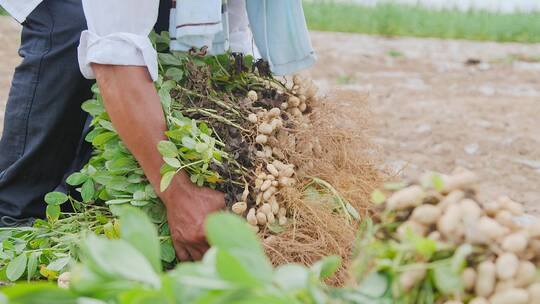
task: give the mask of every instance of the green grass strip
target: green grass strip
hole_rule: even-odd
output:
[[[453,39],[484,40],[504,42],[511,42],[534,43],[540,42],[540,13],[515,13],[507,14],[482,11],[432,10],[417,6],[412,6],[392,4],[382,4],[372,7],[368,7],[359,5],[316,0],[317,1],[305,1],[304,7],[309,27],[313,30],[371,34],[391,37],[396,36],[431,37]],[[0,6],[0,15],[7,15],[6,11]]]
[[[482,11],[432,10],[423,7],[392,4],[380,4],[373,7],[369,7],[347,3],[335,3],[331,1],[305,1],[304,7],[309,27],[313,30],[371,34],[375,35],[394,36],[432,37],[441,38],[479,40],[487,40],[503,42],[518,42],[529,43],[540,42],[540,13],[515,13],[507,14]]]

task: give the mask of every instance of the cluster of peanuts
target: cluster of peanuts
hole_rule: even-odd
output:
[[[445,302],[447,304],[467,303],[472,304],[517,304],[540,303],[540,280],[535,263],[540,260],[540,219],[526,214],[522,205],[506,197],[501,197],[485,204],[481,204],[474,198],[471,186],[477,181],[477,176],[470,171],[462,170],[452,175],[441,176],[443,187],[437,190],[424,186],[413,185],[396,192],[386,200],[385,210],[389,211],[408,214],[408,218],[397,229],[397,237],[403,239],[409,231],[447,245],[456,246],[468,244],[484,249],[481,262],[469,265],[461,274],[463,286],[466,294],[456,296],[457,299]],[[400,284],[404,291],[410,290],[426,277],[426,269],[420,269],[403,272],[400,277]],[[424,180],[432,179],[432,175]]]
[[[255,231],[258,231],[260,226],[277,223],[282,226],[287,224],[287,211],[282,205],[281,207],[277,195],[280,189],[294,186],[296,182],[294,175],[295,174],[294,165],[290,164],[285,164],[278,160],[274,160],[271,164],[267,164],[265,169],[260,168],[256,170],[255,191],[255,203],[253,207],[249,209],[246,216],[248,223],[252,225]],[[245,215],[248,208],[248,202],[249,191],[247,187],[242,196],[243,201],[235,203],[232,207],[233,212],[240,215]]]
[[[255,153],[258,158],[265,159],[270,159],[273,157],[280,159],[284,159],[285,155],[280,147],[284,146],[285,142],[281,142],[277,139],[276,135],[281,133],[286,135],[286,132],[281,132],[284,124],[281,114],[281,110],[278,108],[273,108],[269,110],[261,109],[254,113],[249,114],[248,119],[250,122],[257,125],[257,134],[255,141],[261,149],[255,152]]]
[[[249,114],[247,119],[256,126],[257,134],[254,141],[257,145],[256,157],[260,159],[264,165],[257,168],[255,173],[256,177],[253,192],[254,204],[249,202],[250,194],[249,187],[246,187],[241,200],[232,206],[232,211],[237,214],[246,216],[247,220],[253,227],[255,231],[259,231],[259,227],[269,224],[287,225],[287,209],[279,204],[278,194],[281,189],[294,186],[296,182],[294,165],[286,163],[286,155],[281,147],[290,147],[294,148],[296,144],[294,135],[289,133],[284,127],[283,117],[295,115],[288,111],[289,107],[288,102],[284,102],[281,108],[276,107],[269,110],[260,108],[254,113]],[[297,90],[301,88],[300,77],[295,76],[295,87],[291,91],[292,95],[288,100],[297,100],[298,104],[290,109],[296,108],[296,114],[307,110],[306,97],[302,97],[303,103],[293,94],[298,94]],[[259,98],[257,92],[251,90],[246,97],[252,102],[256,102]],[[308,91],[314,97],[316,90],[312,85]],[[303,104],[301,112],[297,107]]]
[[[315,84],[310,80],[303,78],[299,75],[295,75],[293,78],[293,86],[291,90],[291,95],[286,102],[281,104],[281,109],[288,112],[288,113],[297,118],[302,117],[304,113],[308,110],[310,104],[317,101],[317,88]]]

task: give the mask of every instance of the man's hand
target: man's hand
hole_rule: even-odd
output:
[[[169,224],[175,249],[180,260],[200,260],[208,248],[204,233],[204,222],[207,215],[224,207],[224,195],[216,191],[206,188],[201,188],[193,184],[185,172],[178,173],[165,193],[159,193],[161,176],[160,169],[163,164],[163,159],[157,149],[158,143],[165,139],[166,124],[159,97],[145,67],[131,66],[120,66],[93,64],[92,67],[96,76],[104,101],[105,106],[115,128],[123,141],[142,167],[149,180],[167,208]]]
[[[224,195],[217,191],[207,188],[201,188],[191,182],[184,173],[181,173],[166,192],[165,197],[169,227],[176,252],[178,258],[183,261],[194,261],[202,259],[203,255],[209,248],[205,235],[204,226],[205,219],[209,214],[222,209],[225,207]]]

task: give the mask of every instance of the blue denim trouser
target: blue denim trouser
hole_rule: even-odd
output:
[[[83,130],[88,115],[81,110],[81,103],[91,97],[91,81],[84,79],[79,70],[77,58],[77,48],[81,31],[87,27],[80,0],[45,0],[32,12],[23,25],[19,55],[24,59],[15,71],[6,109],[3,134],[0,143],[0,216],[18,218],[43,217],[45,208],[43,198],[46,193],[63,188],[62,183],[64,176],[80,168],[86,162],[91,151],[89,145],[82,140]]]
[[[66,192],[70,190],[65,184],[65,178],[85,165],[91,155],[91,146],[83,140],[89,128],[90,117],[81,110],[81,104],[92,96],[90,88],[93,82],[83,78],[78,67],[77,50],[81,32],[87,28],[81,0],[44,0],[28,18],[23,25],[19,54],[23,59],[22,63],[16,68],[5,114],[4,129],[0,143],[0,226],[18,225],[20,219],[44,216],[45,206],[43,196],[50,191],[59,191]],[[167,30],[171,0],[161,0],[159,18],[156,27],[157,31]],[[78,194],[70,191],[73,196]]]

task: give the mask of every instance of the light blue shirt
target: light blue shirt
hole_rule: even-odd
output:
[[[278,75],[283,75],[290,74],[309,67],[313,65],[316,59],[307,27],[301,0],[246,0],[248,15],[255,42],[260,52],[262,57],[270,63],[271,70]]]

